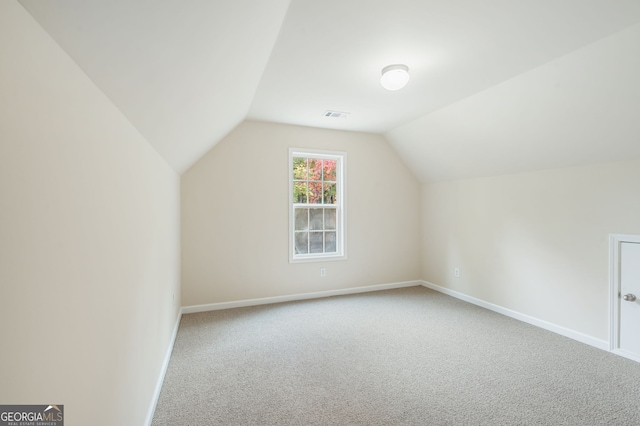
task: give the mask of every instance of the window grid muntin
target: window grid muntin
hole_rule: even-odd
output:
[[[294,250],[296,250],[295,256],[325,254],[338,254],[338,227],[337,221],[338,207],[333,205],[320,207],[316,207],[319,205],[310,204],[312,205],[294,205],[294,217],[297,224],[297,212],[301,210],[306,210],[307,221],[306,221],[307,225],[305,229],[296,229],[296,225],[294,225]],[[311,252],[311,234],[322,234],[322,252]],[[311,223],[311,210],[322,210],[322,226],[319,228],[312,228]],[[305,253],[298,253],[297,250],[299,246],[297,242],[297,236],[303,234],[307,234],[307,239],[306,243],[307,249]],[[326,212],[329,210],[335,210],[336,223],[334,227],[327,228],[327,216]],[[335,234],[335,251],[327,251],[327,234]]]
[[[334,205],[338,203],[338,166],[340,165],[339,158],[323,158],[323,156],[312,156],[294,155],[292,163],[292,166],[295,166],[296,160],[305,160],[305,172],[302,178],[296,178],[296,174],[294,170],[292,170],[293,178],[293,187],[301,187],[305,188],[306,202],[299,202],[294,204]],[[318,202],[310,203],[310,184],[316,184],[320,186],[320,191],[321,195]],[[320,171],[320,179],[309,179],[312,175],[311,170],[311,160],[318,160],[321,162]],[[335,184],[336,200],[332,203],[325,202],[326,188],[331,186]],[[326,171],[324,166],[325,162],[330,162],[334,163],[333,168],[336,179],[325,179],[325,175]],[[303,178],[305,174],[307,178]]]
[[[345,258],[344,211],[343,191],[344,179],[344,161],[346,157],[346,153],[303,152],[291,148],[290,153],[290,192],[292,221],[290,226],[291,238],[291,259],[295,260],[331,258]],[[323,209],[323,228],[315,230],[310,229],[310,209]],[[296,210],[307,209],[307,229],[296,229]],[[312,236],[313,232],[322,233],[322,253],[311,253]],[[309,183],[320,184],[322,195],[316,203],[309,191]],[[297,237],[302,234],[306,234],[306,245],[307,253],[298,253],[296,245]],[[305,188],[305,196],[301,198],[301,202],[295,202],[295,184],[303,184]],[[319,176],[314,176],[312,169],[313,165],[312,160],[322,160]],[[327,228],[327,213],[330,209],[336,211],[333,218],[334,226]],[[304,159],[305,164],[303,173],[295,173],[295,163]],[[330,176],[327,176],[326,162],[331,162]],[[331,203],[326,203],[328,194],[334,197]],[[333,251],[327,251],[328,246]]]

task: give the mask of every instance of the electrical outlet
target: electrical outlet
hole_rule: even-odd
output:
[[[321,277],[325,277],[326,275],[326,270],[323,266],[323,268],[320,268],[320,275]]]
[[[459,268],[456,267],[454,270],[454,276],[456,277],[460,277],[460,272]]]

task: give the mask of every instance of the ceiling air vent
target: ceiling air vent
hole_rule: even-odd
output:
[[[349,115],[351,113],[334,111],[327,110],[324,114],[324,117],[333,118],[346,119]]]

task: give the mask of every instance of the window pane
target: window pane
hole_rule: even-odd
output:
[[[336,228],[336,209],[332,208],[326,208],[328,209],[324,209],[325,219],[325,228],[323,229],[330,230],[335,230]]]
[[[323,232],[310,232],[309,235],[310,250],[308,251],[311,253],[323,253]]]
[[[293,178],[296,180],[306,180],[308,176],[307,167],[307,158],[294,157],[293,162]]]
[[[296,232],[295,235],[295,253],[298,254],[307,254],[308,252],[308,233],[306,232]]]
[[[316,159],[310,158],[309,160],[308,158],[309,170],[309,177],[308,179],[312,181],[314,180],[319,181],[322,179],[322,160],[320,159]]]
[[[326,232],[325,235],[325,252],[329,253],[337,251],[336,246],[336,232]]]
[[[327,181],[336,181],[336,161],[334,160],[324,160],[323,168],[324,172],[324,180]]]
[[[307,183],[305,182],[294,182],[294,187],[293,202],[296,203],[307,203]]]
[[[313,209],[309,209],[310,213],[310,220],[309,225],[310,225],[309,229],[312,230],[322,230],[324,229],[323,224],[323,209],[317,208]]]
[[[323,194],[324,200],[324,204],[336,204],[337,202],[336,184],[330,183],[332,184],[324,184],[324,189]]]
[[[295,230],[308,230],[309,228],[308,213],[309,209],[303,208],[296,208],[295,211]]]
[[[332,257],[336,255],[343,256],[343,222],[342,213],[338,216],[338,210],[343,208],[343,181],[345,159],[340,153],[326,152],[308,152],[304,150],[290,149],[290,161],[289,165],[292,178],[290,182],[291,190],[290,221],[293,229],[289,229],[292,248],[290,254],[292,263],[297,260],[303,261],[322,257],[326,254]],[[341,194],[338,199],[338,190]]]
[[[313,204],[318,204],[322,203],[323,186],[321,182],[308,182],[308,203]]]

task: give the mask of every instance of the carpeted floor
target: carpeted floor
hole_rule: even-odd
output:
[[[421,287],[185,315],[182,320],[154,418],[153,426],[214,425],[640,425],[640,364]]]

